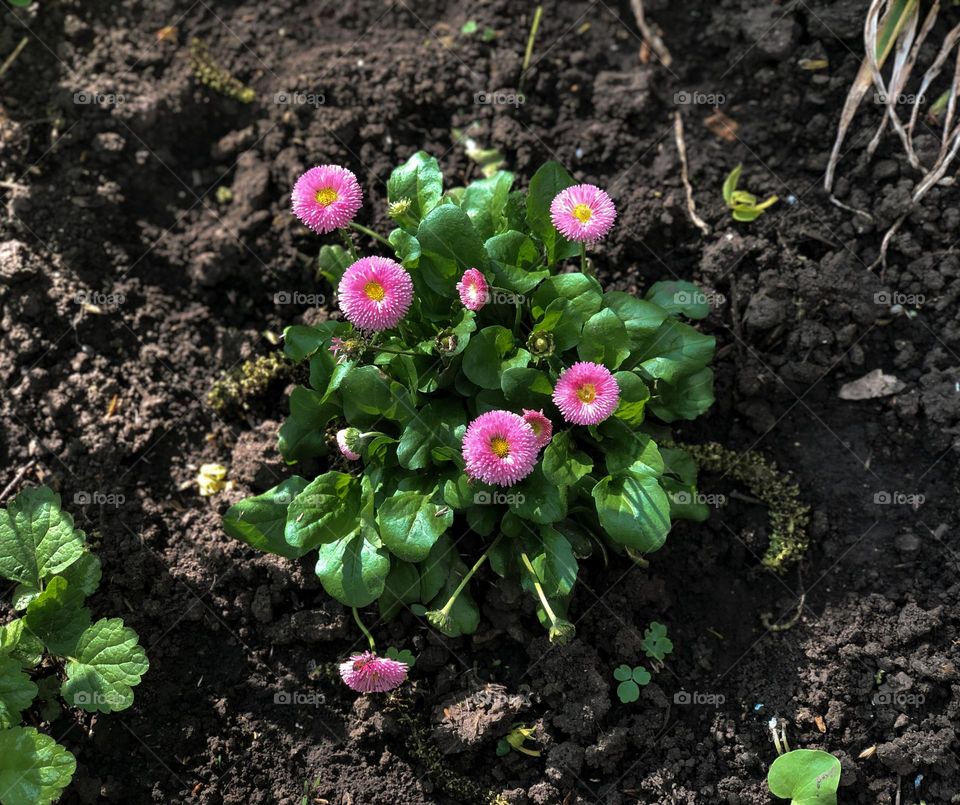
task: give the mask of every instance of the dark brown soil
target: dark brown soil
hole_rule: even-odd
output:
[[[917,178],[890,136],[872,160],[864,152],[881,108],[869,102],[854,127],[837,190],[846,202],[873,212],[874,224],[830,205],[820,186],[840,107],[860,60],[863,1],[646,3],[675,58],[671,67],[642,62],[629,2],[548,3],[519,107],[476,103],[477,93],[515,92],[530,18],[526,3],[360,0],[197,3],[165,0],[44,0],[3,15],[0,56],[29,40],[0,87],[5,216],[0,247],[0,489],[32,458],[38,462],[26,481],[51,483],[100,545],[106,577],[93,606],[102,615],[122,614],[143,637],[152,665],[129,712],[95,719],[71,711],[49,729],[79,757],[69,803],[299,803],[304,793],[329,803],[434,803],[465,798],[457,773],[515,803],[767,803],[765,772],[775,753],[765,722],[784,718],[792,746],[823,747],[843,759],[841,803],[917,803],[960,802],[958,636],[957,461],[960,444],[960,258],[956,246],[960,199],[955,187],[932,190],[894,242],[885,275],[866,270]],[[718,337],[717,406],[681,438],[760,451],[793,473],[813,511],[812,546],[802,566],[779,578],[758,564],[766,543],[766,513],[724,477],[705,476],[702,491],[729,497],[705,526],[681,525],[648,568],[597,562],[586,568],[571,610],[581,636],[568,648],[551,647],[515,592],[484,576],[478,588],[486,623],[472,639],[440,640],[409,614],[377,629],[378,639],[418,649],[409,711],[426,722],[454,706],[474,732],[466,745],[441,723],[442,772],[425,764],[402,711],[352,696],[329,676],[329,667],[358,643],[341,609],[326,599],[309,566],[257,555],[220,532],[220,515],[232,501],[276,483],[287,471],[272,446],[286,404],[279,388],[242,415],[215,416],[204,396],[221,373],[272,348],[267,335],[317,311],[274,302],[278,292],[330,293],[311,278],[317,244],[287,212],[289,186],[304,166],[331,161],[351,166],[366,187],[365,223],[385,229],[384,183],[392,167],[420,148],[438,155],[447,176],[466,181],[477,172],[450,132],[474,123],[477,142],[502,148],[510,168],[526,179],[548,157],[612,191],[622,216],[598,262],[606,281],[626,288],[673,276],[696,281],[718,298],[705,327]],[[668,624],[676,648],[666,667],[632,706],[617,701],[613,667],[640,660],[639,634],[652,618]],[[723,177],[741,160],[747,189],[782,200],[753,225],[733,224],[719,196]],[[188,49],[194,37],[258,98],[245,105],[194,81]],[[838,399],[838,387],[879,367],[907,384],[896,396],[858,403]],[[696,200],[712,231],[703,235],[686,217],[672,115],[682,111]],[[495,756],[496,740],[516,720],[535,726],[542,757]],[[679,91],[713,94],[740,127],[731,143],[706,128],[711,106],[675,103]],[[236,488],[208,500],[191,483],[200,464],[229,464]],[[73,505],[79,492],[123,495],[120,506]],[[458,33],[468,18],[497,30],[492,42]],[[803,611],[792,629],[768,632],[760,615],[788,623],[803,593]],[[324,96],[322,104],[278,102],[278,93]],[[826,70],[803,70],[803,59],[828,59]],[[477,693],[486,683],[502,684],[493,700]]]

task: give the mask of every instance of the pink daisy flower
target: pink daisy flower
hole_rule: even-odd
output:
[[[338,431],[336,435],[336,440],[342,455],[349,460],[356,461],[362,457],[352,448],[357,448],[357,438],[360,432],[355,428],[346,428]]]
[[[408,667],[405,663],[378,656],[371,651],[366,651],[361,654],[352,655],[350,659],[340,664],[339,669],[341,677],[350,688],[361,693],[384,692],[394,689],[404,682],[408,673]]]
[[[538,411],[523,409],[523,418],[531,427],[537,440],[537,445],[540,449],[550,442],[553,430],[551,420],[544,415],[542,409]]]
[[[482,272],[475,268],[471,268],[464,272],[462,279],[455,285],[462,303],[468,310],[478,311],[486,305],[488,300],[488,284]]]
[[[413,284],[410,275],[401,265],[390,259],[382,257],[367,257],[357,261],[345,271],[338,288],[339,305],[348,320],[360,329],[368,331],[379,331],[395,327],[411,307],[413,296]]]
[[[561,374],[553,393],[553,399],[565,420],[580,425],[591,425],[600,423],[612,414],[619,402],[619,386],[610,371],[602,365],[590,362],[577,362]]]
[[[471,478],[478,479],[486,483],[509,487],[526,477],[533,470],[539,450],[537,438],[532,427],[521,417],[514,413],[501,410],[494,410],[483,414],[470,423],[463,438],[463,454],[466,464],[466,472]]]
[[[325,234],[347,225],[353,218],[362,204],[363,194],[355,175],[348,169],[334,165],[324,165],[312,168],[301,175],[295,184],[291,196],[292,212],[307,226],[319,234]]]
[[[612,226],[616,217],[616,209],[609,195],[598,187],[587,183],[570,187],[560,192],[551,202],[551,218],[554,225],[568,240],[583,242],[594,242],[604,237]]]

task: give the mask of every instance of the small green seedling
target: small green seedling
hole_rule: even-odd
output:
[[[778,196],[774,195],[758,204],[756,196],[746,191],[738,190],[737,186],[742,172],[742,164],[738,164],[727,177],[723,185],[723,197],[726,204],[731,210],[734,221],[749,222],[754,220],[764,213],[766,209],[778,201]]]
[[[667,627],[659,622],[651,622],[646,630],[641,644],[647,656],[658,662],[662,662],[667,654],[672,653],[673,647],[673,643],[667,636]]]
[[[385,652],[385,656],[390,659],[406,664],[408,669],[412,669],[416,661],[412,651],[405,649],[401,650],[394,646],[390,646]]]
[[[640,687],[649,684],[652,678],[650,673],[642,666],[631,667],[623,663],[614,670],[614,678],[620,682],[617,688],[617,695],[621,702],[626,704],[638,701],[640,693]]]
[[[479,25],[476,20],[471,19],[464,23],[460,30],[462,34],[469,36],[473,36],[480,30]],[[481,35],[481,39],[485,42],[489,42],[496,38],[496,31],[492,28],[488,26],[483,28]]]
[[[539,750],[532,749],[525,746],[526,740],[531,739],[536,728],[522,725],[514,725],[509,733],[498,741],[496,752],[498,756],[504,756],[509,753],[511,749],[533,757],[539,757],[541,754]]]
[[[767,779],[769,788],[772,794],[779,798],[790,800],[791,805],[837,805],[837,791],[841,774],[841,763],[833,755],[821,750],[796,749],[781,755],[774,761],[769,770]]]

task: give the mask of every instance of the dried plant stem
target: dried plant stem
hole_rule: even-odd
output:
[[[29,41],[28,37],[24,36],[17,45],[11,54],[7,58],[0,67],[0,78],[2,78],[18,57]]]
[[[639,29],[646,44],[656,55],[665,67],[669,67],[672,62],[672,57],[662,38],[658,29],[646,20],[643,4],[643,0],[631,0],[631,6]]]
[[[709,234],[710,228],[697,213],[692,187],[689,177],[689,171],[686,147],[684,136],[684,128],[679,110],[675,115],[674,133],[681,166],[681,177],[685,190],[687,211],[692,221],[705,235]]]

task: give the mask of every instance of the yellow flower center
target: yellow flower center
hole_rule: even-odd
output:
[[[577,388],[577,397],[585,404],[592,403],[596,397],[596,388],[594,384],[590,383],[585,383]]]
[[[330,187],[321,189],[315,194],[315,199],[318,204],[323,207],[327,207],[337,201],[339,197],[337,191]]]
[[[384,300],[385,296],[385,291],[382,285],[375,281],[369,281],[364,288],[364,293],[371,301],[380,302]]]
[[[589,222],[593,215],[592,209],[585,202],[580,204],[576,205],[572,211],[572,215],[582,223],[585,224]]]
[[[499,436],[494,436],[490,442],[490,447],[493,453],[499,458],[504,459],[509,455],[510,449],[508,441],[504,438]]]

